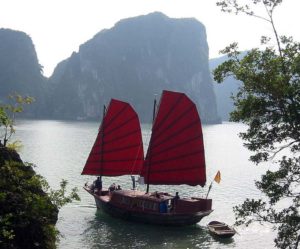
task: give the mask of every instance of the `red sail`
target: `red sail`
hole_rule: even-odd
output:
[[[160,184],[173,185],[186,184],[194,186],[199,185],[204,186],[206,181],[206,177],[205,158],[201,122],[195,105],[185,94],[167,91],[163,91],[158,111],[153,125],[151,138],[142,174],[145,178],[145,182],[151,184]]]
[[[106,114],[100,127],[99,133],[93,146],[84,168],[81,174],[91,175],[116,176],[134,174],[140,174],[144,160],[143,148],[140,124],[137,114],[129,104],[121,101],[112,99],[110,103]]]

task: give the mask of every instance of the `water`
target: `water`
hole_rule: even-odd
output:
[[[159,227],[128,222],[112,218],[96,209],[93,198],[82,189],[85,182],[92,182],[94,177],[84,176],[80,174],[86,159],[93,144],[97,133],[99,124],[95,122],[42,121],[20,120],[18,123],[15,138],[21,140],[24,146],[21,152],[22,159],[37,165],[35,170],[46,178],[52,188],[58,188],[61,179],[68,180],[70,188],[78,186],[81,201],[67,205],[60,210],[57,226],[62,235],[58,248],[62,249],[93,248],[157,248],[167,249],[180,248],[274,248],[273,240],[275,235],[270,226],[254,224],[249,227],[242,226],[237,228],[239,234],[226,241],[216,239],[210,236],[205,225],[212,220],[219,220],[231,224],[235,223],[232,207],[243,202],[245,198],[260,198],[260,192],[254,187],[254,180],[259,178],[269,165],[256,166],[248,161],[250,153],[242,146],[243,141],[237,136],[238,132],[245,130],[245,125],[233,123],[226,123],[219,125],[208,125],[203,127],[207,168],[207,187],[174,186],[150,187],[153,191],[157,189],[174,193],[178,190],[181,195],[205,196],[209,185],[218,170],[221,171],[221,184],[214,183],[210,195],[213,200],[213,213],[194,226],[182,228]],[[131,180],[126,176],[115,178],[104,177],[104,187],[115,181],[124,188],[131,186]],[[143,125],[143,135],[145,146],[149,140],[149,126]]]

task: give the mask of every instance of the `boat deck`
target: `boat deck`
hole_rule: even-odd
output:
[[[145,191],[133,190],[116,190],[118,191],[114,191],[114,194],[132,198],[138,197],[140,199],[149,200],[159,202],[161,202],[173,199],[174,197],[174,196],[169,194],[169,193],[158,192],[148,193],[143,192]]]
[[[121,194],[125,196],[133,197],[146,195],[144,191],[134,190],[116,190],[116,192]]]
[[[110,200],[110,196],[109,195],[99,196],[97,194],[97,197],[101,199],[101,200],[105,202],[109,202]]]
[[[132,198],[136,198],[158,202],[161,202],[170,200],[174,198],[175,197],[167,193],[157,192],[152,193],[148,193],[148,194],[143,191],[135,190],[115,190],[113,193],[106,190],[103,190],[100,195],[97,193],[92,193],[91,190],[86,188],[86,190],[96,197],[99,198],[104,201],[107,202],[111,200],[112,194],[114,195]]]

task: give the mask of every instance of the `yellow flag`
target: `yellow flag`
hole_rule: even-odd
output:
[[[221,175],[220,171],[218,171],[214,178],[214,182],[215,181],[218,183],[220,183],[221,179]]]

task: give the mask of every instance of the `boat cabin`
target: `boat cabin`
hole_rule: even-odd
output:
[[[145,192],[137,191],[123,190],[119,190],[111,193],[110,202],[116,206],[123,209],[127,209],[146,212],[161,213],[187,213],[204,211],[211,210],[211,199],[191,198],[176,199],[175,196],[168,194],[170,193],[158,192],[150,193],[146,194]]]

